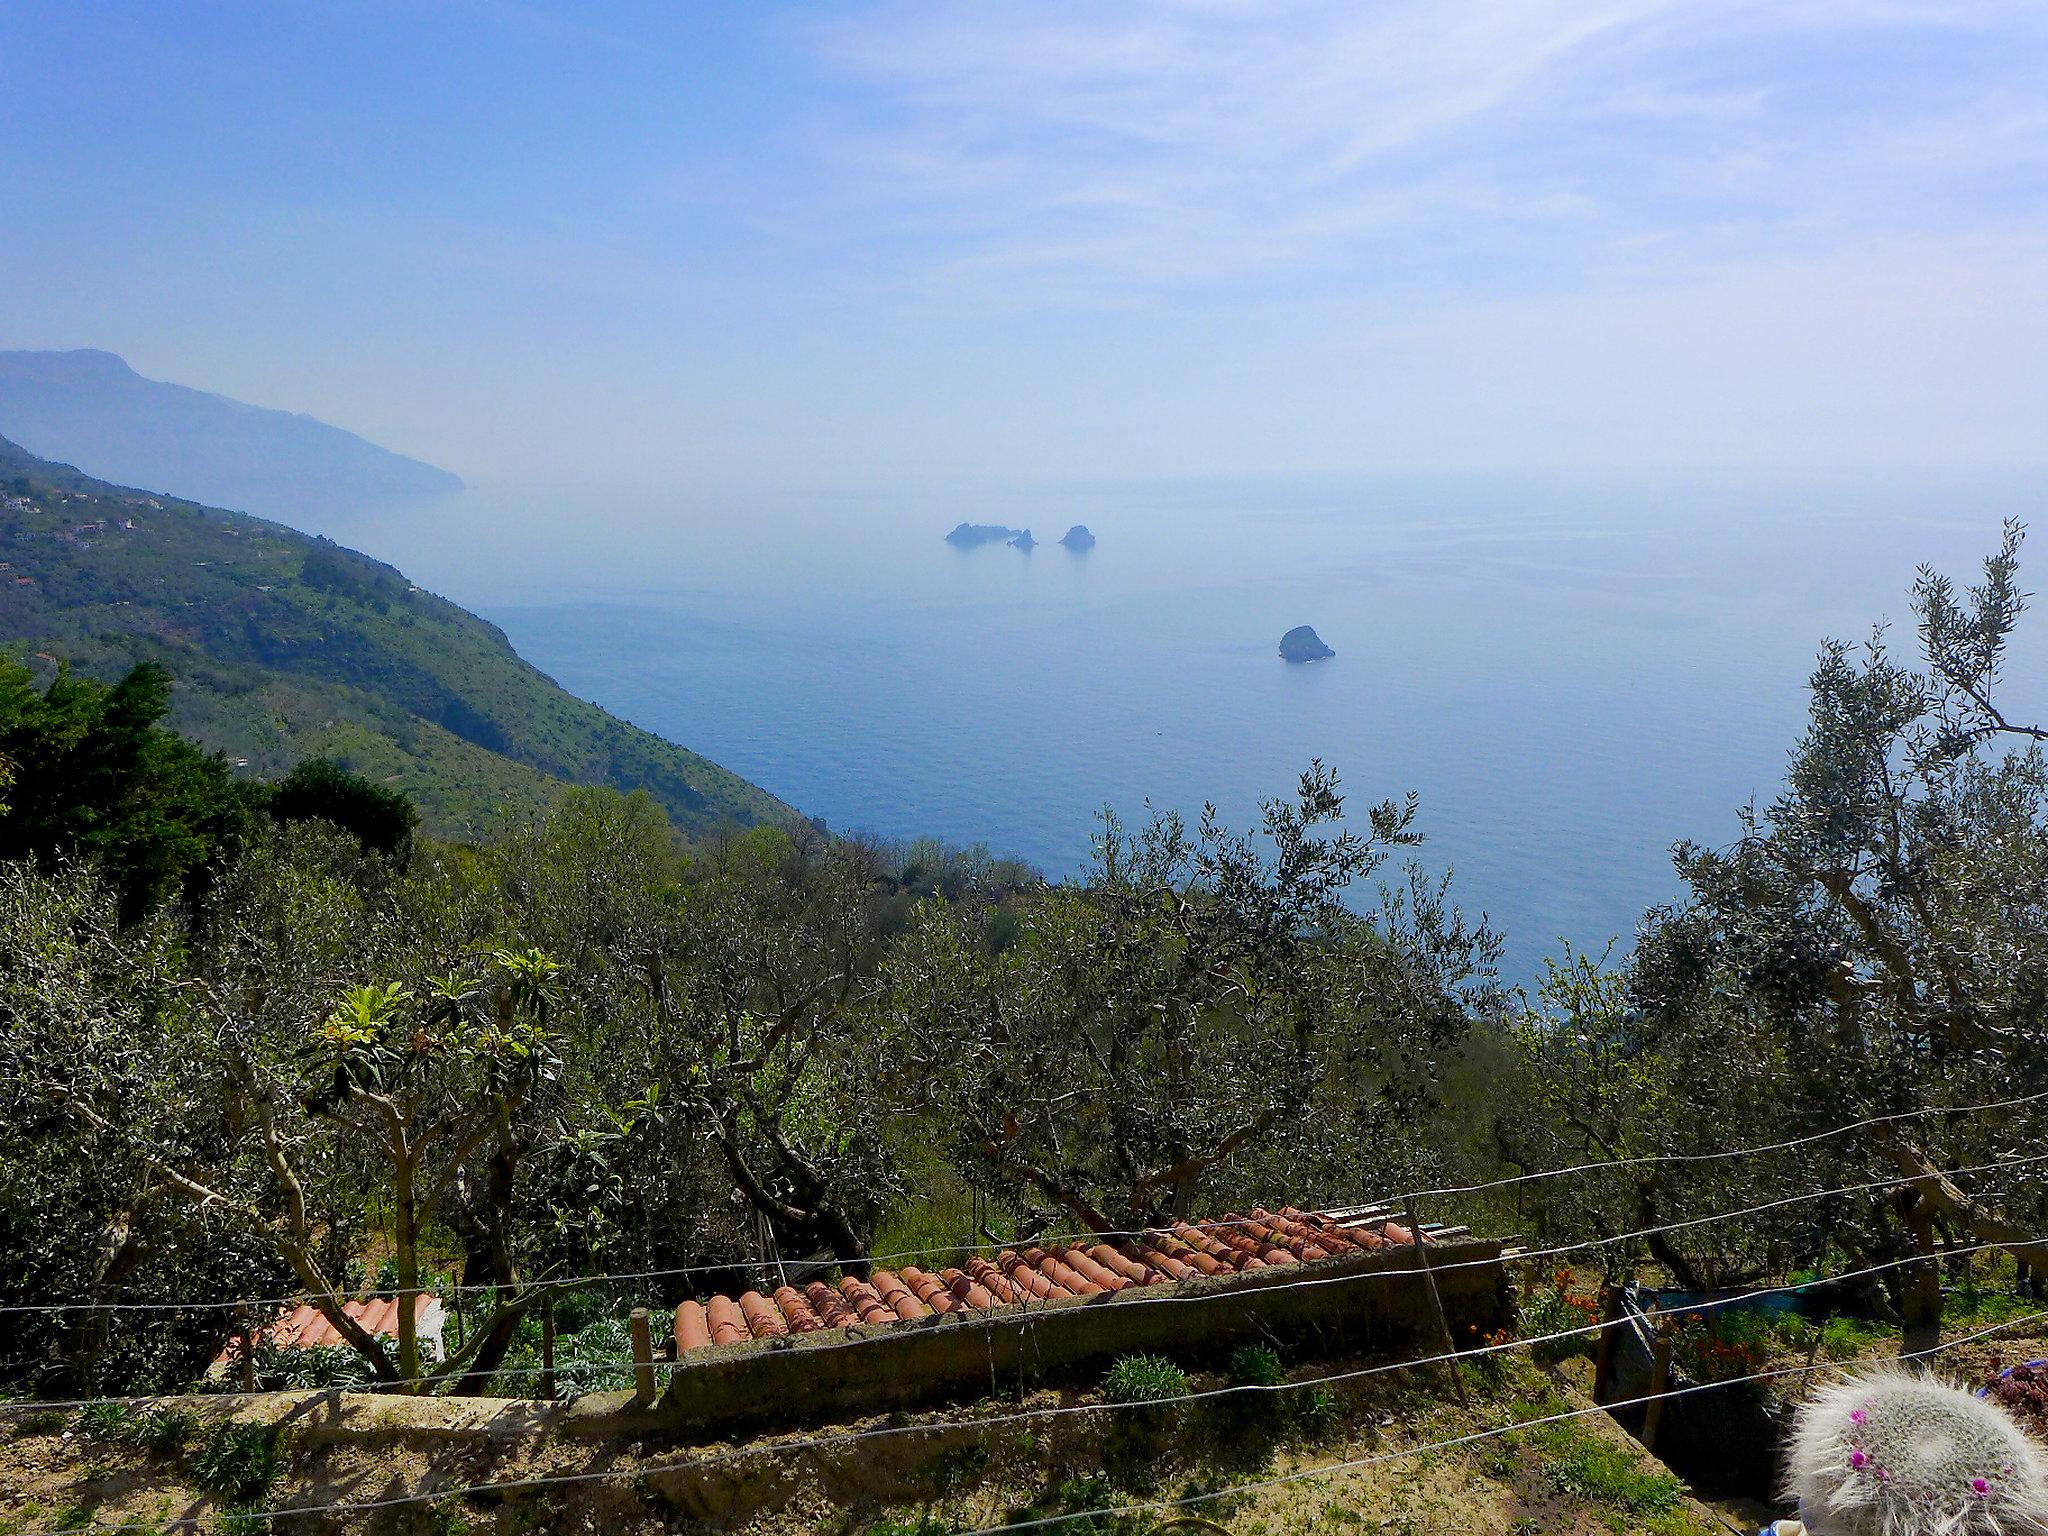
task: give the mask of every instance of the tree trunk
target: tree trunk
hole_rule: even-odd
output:
[[[411,1149],[401,1145],[393,1150],[395,1197],[394,1242],[398,1289],[397,1327],[399,1350],[399,1375],[405,1382],[416,1383],[420,1374],[417,1329],[418,1280],[415,1169]]]
[[[1942,1302],[1940,1270],[1937,1256],[1934,1221],[1930,1203],[1913,1191],[1906,1191],[1901,1201],[1901,1216],[1912,1235],[1919,1260],[1908,1267],[1910,1277],[1903,1286],[1902,1305],[1904,1329],[1901,1352],[1908,1357],[1930,1354],[1939,1343]]]

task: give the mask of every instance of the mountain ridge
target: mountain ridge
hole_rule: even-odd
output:
[[[116,485],[146,486],[206,504],[299,515],[331,515],[354,504],[449,495],[464,488],[460,477],[302,412],[259,406],[185,385],[146,378],[115,353],[96,348],[59,351],[0,350],[0,432],[40,458],[78,465]]]
[[[325,538],[249,515],[114,484],[42,458],[0,436],[0,644],[48,673],[60,661],[109,681],[144,659],[162,662],[176,678],[171,724],[256,776],[273,777],[307,756],[330,756],[359,773],[408,790],[431,830],[460,834],[507,810],[528,814],[571,784],[599,784],[652,794],[685,837],[702,838],[724,827],[786,820],[797,814],[766,791],[702,757],[576,698],[518,655],[501,628],[412,583],[396,568]]]

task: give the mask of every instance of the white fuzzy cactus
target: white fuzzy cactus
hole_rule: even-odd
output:
[[[1798,1408],[1788,1451],[1786,1493],[1799,1501],[1801,1516],[1812,1536],[2040,1536],[2048,1531],[2048,1455],[1999,1406],[1931,1378],[1902,1368],[1885,1368],[1821,1389]]]

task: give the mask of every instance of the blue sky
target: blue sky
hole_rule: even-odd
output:
[[[764,485],[1576,465],[2045,466],[2048,450],[2048,5],[1896,0],[1403,0],[798,6],[426,0],[421,3],[15,0],[0,9],[0,346],[106,346],[146,373],[320,415],[472,476]]]

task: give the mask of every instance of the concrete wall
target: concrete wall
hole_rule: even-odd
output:
[[[1345,1351],[1432,1354],[1440,1349],[1434,1312],[1412,1248],[1358,1259],[1338,1259],[1081,1299],[1061,1299],[981,1313],[692,1350],[672,1369],[668,1389],[655,1407],[632,1416],[643,1425],[680,1430],[768,1422],[793,1423],[978,1396],[1026,1384],[1093,1374],[1118,1355],[1152,1352],[1190,1364],[1221,1360],[1245,1341],[1272,1341],[1286,1354],[1329,1355]],[[1512,1301],[1499,1243],[1466,1240],[1431,1243],[1430,1254],[1453,1335],[1461,1348],[1508,1321]],[[605,1415],[593,1412],[587,1421],[594,1428]]]

